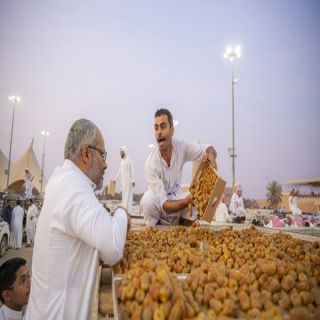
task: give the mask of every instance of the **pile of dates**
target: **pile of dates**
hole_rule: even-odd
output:
[[[121,319],[228,319],[232,318],[255,319],[320,319],[320,251],[319,242],[308,242],[293,238],[289,235],[282,233],[267,235],[254,228],[236,232],[230,228],[216,233],[209,228],[188,228],[180,227],[166,229],[149,228],[141,232],[130,232],[123,259],[115,268],[115,273],[122,273],[124,277],[117,285],[117,290]],[[189,275],[184,279],[179,279],[178,275],[184,273]]]

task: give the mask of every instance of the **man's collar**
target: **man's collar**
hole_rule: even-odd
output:
[[[14,319],[18,320],[22,319],[23,310],[19,311],[16,311],[11,309],[5,305],[3,305],[2,308],[6,316],[11,319]]]
[[[91,186],[94,191],[96,188],[96,184],[90,180],[88,176],[72,161],[68,159],[65,159],[63,165],[64,168],[70,168],[77,171],[78,172],[86,179]]]

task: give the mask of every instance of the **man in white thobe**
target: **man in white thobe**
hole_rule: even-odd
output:
[[[299,190],[295,191],[295,189],[292,189],[290,193],[289,200],[289,210],[292,214],[293,215],[301,215],[302,213],[301,209],[299,208],[298,207],[298,202]]]
[[[235,189],[231,198],[230,204],[229,208],[232,213],[233,217],[238,219],[241,218],[245,218],[245,212],[243,200],[242,195],[242,189],[241,185],[237,184],[235,185]],[[240,222],[240,221],[241,220],[237,221]]]
[[[197,218],[197,212],[193,206],[191,215],[188,207],[192,202],[192,195],[187,192],[183,193],[179,191],[181,183],[183,167],[186,162],[191,161],[198,161],[208,159],[216,168],[216,153],[212,146],[173,138],[174,130],[172,114],[166,109],[158,109],[155,114],[155,137],[157,141],[157,145],[148,157],[145,164],[145,173],[149,188],[142,197],[140,204],[140,212],[144,217],[145,221],[148,226],[153,226],[157,224],[169,225],[188,224]]]
[[[132,213],[133,190],[133,188],[135,185],[133,171],[133,165],[132,161],[127,152],[127,148],[123,145],[120,149],[121,162],[115,179],[113,180],[117,181],[121,176],[122,190],[122,205],[126,208],[129,213]]]
[[[32,182],[34,177],[28,168],[25,168],[25,183],[26,195],[26,199],[31,199],[32,197],[32,187],[33,189]]]
[[[216,210],[215,215],[215,221],[218,222],[226,223],[227,222],[231,222],[231,221],[227,206],[226,205],[224,202],[225,198],[225,195],[222,195],[220,202]]]
[[[19,200],[15,203],[17,204],[15,208],[13,209],[11,218],[11,222],[10,227],[11,225],[10,242],[10,246],[14,249],[20,249],[22,245],[22,237],[23,227],[24,209],[20,206],[20,202]]]
[[[38,214],[38,210],[32,199],[30,199],[28,200],[29,204],[29,207],[27,212],[26,225],[27,242],[27,246],[31,246],[34,242],[35,231],[36,225],[36,221]]]
[[[84,293],[87,287],[94,284],[88,282],[88,275],[91,268],[96,266],[95,252],[107,264],[112,266],[122,258],[130,219],[124,208],[117,208],[113,216],[100,204],[95,195],[94,190],[102,187],[104,171],[107,169],[105,145],[103,137],[99,130],[90,120],[80,119],[73,124],[66,139],[64,155],[66,159],[61,167],[56,168],[47,185],[42,209],[38,221],[33,252],[31,290],[26,317],[27,320],[64,320],[75,320],[80,319],[81,306],[85,303],[90,305],[90,301],[84,301]]]

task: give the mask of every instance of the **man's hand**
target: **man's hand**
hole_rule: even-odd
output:
[[[208,160],[216,170],[218,169],[217,166],[216,160],[217,154],[215,149],[211,146],[207,148],[206,153],[204,157],[203,161],[207,161]]]
[[[193,196],[194,195],[190,194],[185,198],[188,203],[189,206],[190,204],[193,205]]]
[[[193,198],[194,197],[190,194],[186,197],[181,199],[175,200],[166,200],[163,205],[163,210],[167,213],[165,214],[170,214],[175,213],[184,209],[187,208],[190,203],[192,204]]]
[[[131,227],[131,217],[129,213],[127,213],[128,224],[127,227],[127,235]]]
[[[119,204],[116,208],[115,213],[119,207],[120,208],[124,210],[126,212],[127,216],[127,223],[128,221],[127,228],[127,232],[130,230],[131,226],[131,217],[127,210],[124,206],[120,205]]]

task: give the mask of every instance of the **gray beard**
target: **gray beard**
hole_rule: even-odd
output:
[[[102,189],[103,185],[103,178],[102,178],[99,183],[98,185],[97,183],[94,191],[97,191]]]

